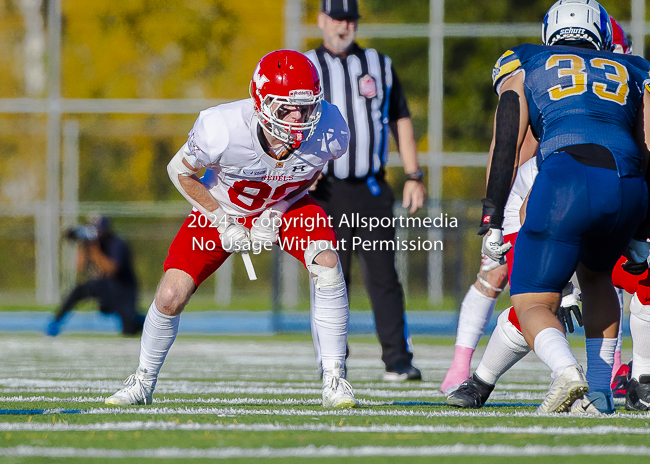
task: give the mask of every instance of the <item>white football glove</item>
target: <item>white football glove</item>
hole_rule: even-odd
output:
[[[491,228],[487,233],[483,235],[482,248],[482,254],[486,255],[489,258],[501,264],[505,264],[506,262],[505,255],[512,246],[510,242],[504,244],[502,231],[501,229]]]
[[[282,223],[282,216],[281,212],[271,208],[268,208],[257,218],[253,222],[250,232],[250,239],[254,242],[258,242],[274,244],[278,241],[280,228]]]
[[[235,252],[247,251],[252,249],[249,230],[244,226],[235,222],[230,222],[224,227],[224,231],[220,233],[220,239],[223,250],[230,253]]]

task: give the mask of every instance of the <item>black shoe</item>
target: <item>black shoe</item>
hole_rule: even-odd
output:
[[[415,367],[411,364],[407,364],[407,365],[394,368],[387,368],[383,375],[383,380],[387,382],[421,381],[422,379],[421,371]]]
[[[447,400],[447,405],[463,408],[477,409],[482,407],[485,403],[494,389],[494,385],[490,385],[481,380],[475,373],[472,377],[461,384],[458,389],[448,395]]]
[[[640,411],[650,411],[650,375],[641,375],[638,381],[632,377],[627,383],[626,398],[625,406],[627,410]]]
[[[614,398],[625,398],[627,389],[627,384],[631,377],[632,361],[630,363],[621,365],[612,380],[611,384],[611,388]]]

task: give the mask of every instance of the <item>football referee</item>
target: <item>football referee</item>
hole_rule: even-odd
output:
[[[318,16],[318,25],[323,34],[323,45],[306,53],[319,70],[326,100],[336,105],[346,120],[350,129],[349,151],[336,161],[330,161],[312,195],[332,218],[339,242],[345,239],[346,249],[339,248],[339,255],[345,278],[349,289],[352,237],[358,237],[364,241],[395,240],[394,227],[372,229],[352,226],[349,220],[353,214],[368,218],[392,218],[394,198],[391,188],[385,181],[385,165],[388,155],[389,129],[396,139],[404,169],[408,177],[403,189],[403,206],[413,213],[423,205],[425,194],[408,107],[399,81],[389,58],[372,49],[362,49],[355,41],[359,16],[357,0],[322,0],[322,10]],[[411,364],[413,358],[404,316],[404,294],[396,272],[394,251],[367,251],[356,249],[363,277],[371,302],[386,371],[383,377],[385,381],[421,380],[421,372]]]

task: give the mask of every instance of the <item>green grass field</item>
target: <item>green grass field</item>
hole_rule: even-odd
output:
[[[407,384],[388,384],[379,380],[382,372],[378,345],[371,336],[350,338],[349,378],[363,407],[356,410],[324,410],[320,405],[321,388],[313,362],[313,347],[306,335],[283,335],[263,337],[191,337],[180,334],[163,367],[152,406],[121,408],[104,406],[104,399],[122,386],[120,382],[136,369],[140,340],[117,337],[63,336],[55,339],[34,335],[4,334],[0,339],[0,463],[109,462],[207,462],[216,459],[242,463],[266,460],[285,463],[311,462],[398,463],[521,462],[522,456],[528,462],[647,462],[649,454],[650,415],[627,412],[619,402],[615,416],[598,418],[564,415],[541,417],[533,414],[549,383],[548,371],[532,353],[502,378],[489,403],[480,411],[462,411],[446,407],[438,388],[454,352],[451,338],[416,338],[416,364],[423,370],[424,382]],[[574,352],[584,361],[583,349],[578,340]],[[626,344],[624,360],[632,354]],[[475,365],[483,352],[481,347],[475,357]]]

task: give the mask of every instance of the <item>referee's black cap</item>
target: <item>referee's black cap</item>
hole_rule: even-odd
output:
[[[338,20],[348,19],[357,20],[361,17],[358,10],[358,0],[322,0],[322,11],[333,19]]]

